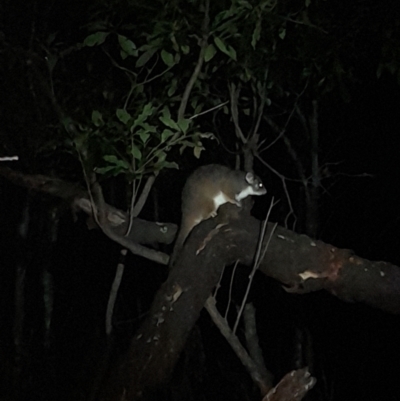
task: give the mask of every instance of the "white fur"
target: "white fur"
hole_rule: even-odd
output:
[[[250,186],[248,186],[238,194],[236,196],[236,200],[240,202],[243,199],[250,195],[260,195],[260,193],[259,191],[255,191],[253,187],[249,185]]]
[[[214,197],[213,201],[214,200],[215,209],[217,210],[220,206],[228,202],[228,198],[225,196],[223,192],[220,192]]]

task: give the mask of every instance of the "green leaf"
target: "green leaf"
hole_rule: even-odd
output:
[[[105,174],[113,170],[115,170],[115,166],[107,166],[105,167],[99,167],[95,168],[95,172],[98,174]]]
[[[230,46],[226,46],[222,40],[218,37],[216,37],[215,36],[214,41],[219,50],[227,55],[236,61],[237,60],[236,51]]]
[[[310,6],[311,2],[311,0],[305,0],[305,6],[308,7]]]
[[[157,48],[150,48],[150,49],[144,52],[138,59],[135,66],[139,68],[144,66],[156,52],[157,50]]]
[[[160,150],[156,153],[156,156],[158,159],[156,163],[157,164],[159,164],[165,161],[167,156],[167,155],[164,151]]]
[[[219,50],[225,53],[226,55],[227,53],[227,49],[224,43],[219,37],[216,37],[215,36],[214,41]]]
[[[177,86],[177,79],[175,78],[173,78],[171,82],[171,84],[169,88],[167,93],[169,97],[174,96],[172,95],[176,92]]]
[[[165,125],[170,128],[174,129],[178,131],[179,129],[179,127],[177,123],[171,119],[170,111],[169,110],[167,106],[166,105],[163,109],[162,114],[163,112],[162,116],[159,117],[159,120]]]
[[[160,162],[157,162],[154,167],[156,168],[155,169],[159,171],[165,168],[172,168],[179,169],[179,167],[177,163],[175,162],[171,162],[164,160]]]
[[[104,123],[102,115],[99,111],[93,109],[91,118],[93,123],[96,127],[104,126],[103,125]]]
[[[190,50],[190,46],[186,45],[181,45],[181,49],[182,53],[186,55],[189,54]]]
[[[190,124],[190,120],[186,119],[182,118],[184,119],[182,119],[178,121],[178,125],[181,131],[182,131],[185,135],[188,129]]]
[[[147,144],[146,143],[150,136],[150,135],[151,134],[146,131],[140,131],[138,134],[143,144]]]
[[[140,150],[137,146],[134,145],[131,149],[131,153],[135,159],[140,160],[142,159],[142,154]]]
[[[117,164],[120,162],[120,158],[119,160],[115,155],[105,155],[104,154],[103,159],[106,161],[110,163]]]
[[[129,40],[126,36],[120,35],[118,35],[118,41],[123,51],[128,55],[133,56],[137,56],[137,52],[136,48],[137,48],[133,41]]]
[[[285,38],[286,34],[286,29],[281,27],[279,30],[279,35],[280,39],[284,40],[283,39]]]
[[[104,32],[100,31],[86,37],[83,43],[85,45],[83,46],[93,47],[93,46],[102,44],[105,40],[109,34],[109,32]]]
[[[168,67],[172,67],[175,63],[174,62],[174,58],[172,54],[168,52],[163,49],[161,52],[161,57],[163,61]]]
[[[200,158],[201,154],[202,151],[206,149],[201,145],[201,142],[199,142],[200,144],[200,146],[195,145],[193,152],[195,157],[198,159]]]
[[[213,44],[209,44],[206,49],[204,54],[204,58],[205,62],[207,62],[211,60],[217,52],[215,46]]]
[[[257,23],[252,35],[251,45],[255,50],[257,42],[260,40],[261,32],[261,17],[257,22]]]
[[[124,109],[117,109],[116,114],[117,118],[124,124],[126,125],[131,118],[131,115]]]
[[[161,143],[166,142],[167,139],[175,134],[174,132],[168,129],[164,129],[162,133],[161,134]]]
[[[151,101],[144,106],[142,111],[134,121],[131,131],[132,132],[135,127],[143,124],[147,119],[147,118],[153,114],[154,108]]]

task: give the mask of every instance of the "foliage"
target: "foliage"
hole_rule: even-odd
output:
[[[341,8],[320,0],[292,0],[287,2],[244,0],[210,2],[206,0],[176,1],[159,0],[148,4],[138,1],[104,1],[89,2],[85,14],[80,16],[81,25],[69,36],[54,30],[30,41],[31,64],[27,82],[20,83],[17,92],[33,88],[28,100],[36,104],[42,119],[31,139],[35,146],[24,147],[38,153],[62,151],[85,153],[97,173],[105,175],[125,175],[128,181],[156,173],[165,168],[177,168],[182,162],[181,156],[188,147],[197,158],[209,143],[208,139],[217,137],[232,149],[243,149],[257,133],[260,137],[251,151],[262,154],[261,143],[272,143],[279,138],[266,121],[271,117],[279,128],[287,125],[296,107],[306,116],[310,113],[312,102],[332,93],[348,99],[347,86],[352,79],[354,50],[360,46],[356,39],[348,39],[354,24],[362,34],[362,21],[357,8],[350,4]],[[388,24],[385,30],[380,71],[386,68],[397,72],[395,53],[393,26]],[[56,109],[61,124],[56,135],[54,131],[54,116],[49,116],[49,104]],[[298,132],[298,123],[293,130],[292,141],[302,144],[309,140]],[[10,46],[9,60],[21,58],[18,46]],[[48,133],[43,135],[39,127],[45,121]],[[75,122],[75,131],[69,128],[71,122]],[[39,97],[44,92],[48,100]],[[336,23],[340,18],[344,26]]]

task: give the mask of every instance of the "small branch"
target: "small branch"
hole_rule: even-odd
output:
[[[247,140],[244,135],[240,127],[238,115],[238,99],[240,91],[240,87],[236,89],[236,87],[232,82],[229,86],[230,99],[231,107],[231,113],[235,128],[235,132],[237,137],[241,140],[243,144],[247,144]]]
[[[263,222],[260,234],[259,233],[258,244],[255,259],[252,270],[249,277],[249,280],[244,297],[243,298],[241,306],[239,310],[233,330],[233,333],[236,333],[237,328],[243,311],[246,303],[252,282],[256,271],[261,261],[264,257],[267,249],[269,245],[272,235],[275,230],[277,223],[275,223],[274,227],[271,231],[270,236],[265,246],[265,247],[263,252],[261,256],[261,248],[263,244],[268,222],[271,211],[274,205],[274,199],[272,198],[271,202],[266,218]]]
[[[147,199],[156,177],[156,175],[149,176],[141,194],[138,201],[134,204],[135,195],[136,194],[132,193],[132,200],[130,208],[130,214],[129,212],[130,218],[129,225],[126,232],[125,236],[128,236],[131,230],[133,223],[134,218],[138,216],[140,213]]]
[[[196,118],[202,115],[206,114],[222,107],[228,103],[230,102],[228,101],[226,101],[209,109],[202,112],[196,114],[190,117],[189,120],[195,119]]]
[[[156,175],[149,176],[142,191],[138,201],[136,203],[133,210],[133,217],[137,217],[140,213],[147,199],[151,189],[154,183],[156,178],[157,173]]]
[[[294,217],[294,229],[297,219],[297,218],[295,214],[287,187],[286,182],[287,178],[276,170],[257,154],[256,156],[259,161],[271,171],[275,174],[281,179],[283,188],[285,193],[286,197],[289,207],[289,212],[286,217],[285,220],[285,227],[288,227],[288,220],[291,215],[295,216]]]
[[[112,318],[115,304],[118,292],[122,278],[125,266],[123,260],[127,253],[127,249],[121,249],[121,260],[117,266],[116,272],[110,293],[107,305],[106,316],[106,335],[109,336],[112,330]]]
[[[243,317],[245,332],[245,336],[246,340],[247,348],[251,357],[258,367],[259,370],[264,378],[264,382],[268,383],[272,389],[273,383],[273,375],[266,369],[264,360],[262,350],[259,344],[259,339],[257,333],[256,322],[255,309],[253,304],[249,303],[245,306]]]
[[[224,319],[227,320],[228,315],[230,306],[231,304],[232,297],[233,281],[239,261],[237,260],[236,259],[235,265],[232,272],[230,283],[228,298],[226,311],[225,312]]]
[[[227,323],[219,313],[215,305],[215,299],[210,296],[205,303],[205,307],[213,321],[220,331],[221,333],[226,339],[236,354],[251,376],[253,381],[259,388],[262,395],[266,395],[271,388],[269,383],[265,382],[263,376],[259,370],[257,365],[251,358],[236,336],[229,327]]]
[[[204,17],[202,27],[202,37],[199,42],[200,46],[200,50],[197,62],[194,70],[185,88],[180,105],[178,112],[178,121],[183,119],[189,98],[190,94],[197,79],[200,73],[204,60],[205,51],[208,43],[209,19],[209,10],[210,0],[205,0],[205,6]]]

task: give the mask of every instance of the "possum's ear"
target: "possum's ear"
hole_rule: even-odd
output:
[[[247,173],[246,174],[245,179],[248,183],[252,185],[254,182],[254,177],[253,173],[249,172]]]

